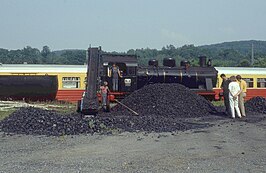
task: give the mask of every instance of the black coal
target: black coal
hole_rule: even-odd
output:
[[[183,117],[187,118],[198,117],[209,115],[217,111],[211,103],[201,96],[196,94],[184,86],[179,84],[154,84],[152,85],[148,85],[133,93],[124,99],[122,103],[126,105],[138,113],[143,116],[152,115],[162,117]],[[113,108],[112,114],[119,114],[122,109],[122,115],[129,114],[133,114],[125,111],[121,105],[117,105],[119,106]]]
[[[84,121],[79,114],[67,115],[61,115],[54,111],[50,111],[44,110],[37,108],[30,107],[26,108],[21,108],[2,121],[1,122],[1,129],[5,132],[17,133],[28,134],[50,135],[57,136],[66,134],[69,135],[71,134],[90,133],[97,131],[97,126],[89,128],[89,122]]]
[[[255,112],[266,114],[266,98],[262,97],[255,97],[249,100],[245,103],[245,108],[248,110],[246,111]]]
[[[208,123],[198,123],[195,118],[206,117],[210,116],[216,111],[214,106],[208,101],[202,97],[197,95],[183,86],[178,84],[155,84],[146,86],[139,90],[133,93],[121,102],[140,114],[137,116],[120,105],[115,106],[110,113],[99,113],[97,116],[84,118],[84,115],[73,113],[75,114],[63,115],[54,111],[49,111],[31,107],[19,109],[7,118],[0,122],[0,127],[4,132],[24,134],[53,135],[53,136],[68,135],[72,135],[84,133],[107,132],[111,129],[120,129],[124,131],[169,132],[180,130],[186,130],[194,128],[199,128],[209,126]]]

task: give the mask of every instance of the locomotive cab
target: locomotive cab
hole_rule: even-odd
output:
[[[116,98],[129,94],[137,89],[137,75],[136,77],[137,69],[137,57],[134,55],[124,55],[118,54],[120,55],[110,54],[103,54],[102,57],[102,67],[101,82],[106,81],[108,82],[108,86],[111,92],[111,94],[115,95]],[[122,76],[118,78],[118,90],[113,90],[113,86],[112,65],[115,64],[119,69],[121,75]]]

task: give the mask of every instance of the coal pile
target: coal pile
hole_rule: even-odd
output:
[[[67,115],[61,115],[54,111],[50,111],[44,110],[37,108],[30,107],[26,108],[21,108],[13,113],[7,118],[0,122],[0,128],[5,132],[12,133],[38,135],[58,136],[65,135],[74,135],[82,133],[90,133],[99,132],[100,126],[100,122],[94,121],[93,120],[89,121],[84,121],[79,114]]]
[[[151,84],[153,85],[148,85],[136,91],[121,101],[125,105],[129,107],[140,115],[136,115],[119,104],[111,109],[111,113],[103,113],[98,116],[102,119],[101,121],[109,122],[107,126],[112,125],[118,128],[120,128],[126,131],[137,131],[135,130],[150,132],[165,132],[180,131],[197,128],[206,127],[210,125],[207,123],[197,123],[193,122],[194,118],[210,117],[214,117],[217,112],[216,108],[208,101],[204,98],[196,94],[187,88],[182,85],[178,84]]]
[[[187,120],[183,118],[165,117],[158,117],[154,115],[148,116],[134,116],[130,115],[130,116],[125,115],[123,116],[109,116],[99,117],[100,119],[99,121],[103,122],[108,128],[117,128],[122,130],[123,131],[134,132],[138,131],[145,132],[168,132],[183,131],[191,129],[203,128],[211,126],[211,124],[204,122],[205,123],[199,122],[194,122],[190,120]]]
[[[148,85],[136,91],[124,99],[122,103],[126,105],[138,113],[142,116],[146,116],[153,115],[157,117],[177,117],[192,118],[206,116],[215,113],[216,111],[215,107],[211,103],[201,96],[196,94],[184,86],[179,84],[151,84],[153,85]],[[126,112],[122,106],[118,106],[113,108],[113,114],[119,114],[126,115],[131,112]]]
[[[262,97],[255,97],[249,100],[245,103],[245,108],[248,110],[246,111],[255,112],[266,114],[266,98]]]
[[[114,116],[110,114],[101,114],[97,116],[86,118],[82,117],[80,114],[76,114],[62,115],[54,111],[49,111],[36,108],[28,107],[30,108],[21,108],[13,113],[8,117],[0,122],[0,127],[1,131],[8,133],[18,134],[37,135],[56,136],[69,135],[88,134],[101,133],[106,134],[112,133],[112,129],[118,129],[122,131],[134,132],[138,131],[149,132],[164,132],[183,131],[191,129],[207,127],[210,126],[208,123],[204,123],[192,122],[188,121],[183,118],[165,117],[159,117],[154,115],[148,116],[134,116],[130,115]]]
[[[5,132],[10,133],[55,136],[85,134],[112,132],[112,129],[118,129],[131,132],[137,131],[152,132],[165,132],[182,131],[190,129],[207,127],[211,125],[207,123],[200,123],[194,118],[208,117],[212,117],[216,110],[212,104],[204,98],[194,93],[182,85],[176,84],[155,84],[151,85],[148,85],[130,95],[121,102],[140,114],[137,116],[119,104],[113,108],[110,113],[100,113],[96,116],[88,117],[84,118],[81,114],[75,113],[64,115],[54,111],[49,111],[31,107],[25,108],[21,108],[0,122],[0,129]]]

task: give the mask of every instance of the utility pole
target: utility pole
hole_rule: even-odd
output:
[[[252,43],[251,57],[251,65],[253,68],[254,64],[254,44]]]

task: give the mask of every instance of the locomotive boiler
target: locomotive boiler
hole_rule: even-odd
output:
[[[163,65],[160,67],[157,60],[149,60],[149,66],[143,67],[139,67],[137,71],[137,76],[138,80],[137,88],[140,88],[147,84],[158,83],[177,83],[181,84],[208,98],[209,99],[214,99],[215,94],[213,91],[213,87],[216,86],[217,78],[217,72],[215,68],[211,66],[211,61],[206,62],[207,58],[204,56],[199,57],[200,62],[199,66],[191,66],[189,61],[181,61],[180,66],[176,66],[175,60],[171,58],[165,58],[163,61]]]

